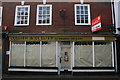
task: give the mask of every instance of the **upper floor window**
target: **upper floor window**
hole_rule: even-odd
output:
[[[37,16],[36,25],[52,25],[52,5],[38,5],[37,8]]]
[[[75,4],[75,25],[90,25],[91,24],[90,19],[90,5],[88,4]]]
[[[24,25],[22,26],[26,25],[29,25],[29,18],[30,6],[28,5],[24,5],[26,6],[16,6],[15,19],[15,24],[13,25],[17,26],[21,25],[19,26]]]
[[[0,27],[2,24],[2,7],[0,7]]]

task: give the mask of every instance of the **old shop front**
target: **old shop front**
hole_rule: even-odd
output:
[[[37,72],[55,72],[59,74],[60,74],[60,72],[69,71],[74,73],[75,72],[116,72],[117,70],[117,68],[116,63],[117,65],[116,58],[116,50],[115,45],[116,47],[115,37],[113,36],[99,36],[75,35],[15,35],[11,34],[13,35],[9,35],[9,50],[7,55],[9,56],[8,66],[8,71],[18,71]]]

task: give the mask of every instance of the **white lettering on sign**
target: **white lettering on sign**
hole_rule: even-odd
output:
[[[105,37],[92,37],[92,40],[105,40]]]

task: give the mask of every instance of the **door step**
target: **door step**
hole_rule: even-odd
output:
[[[60,75],[72,75],[72,71],[64,70],[66,71],[60,71]]]

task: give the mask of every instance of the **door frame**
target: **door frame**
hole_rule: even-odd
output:
[[[59,71],[64,71],[64,69],[61,69],[61,64],[60,60],[61,56],[61,47],[70,47],[70,69],[68,69],[68,71],[72,71],[72,66],[73,68],[72,64],[73,66],[73,56],[74,58],[73,53],[73,44],[72,46],[73,41],[70,41],[70,45],[60,45],[61,42],[59,42],[59,48],[58,46],[59,50],[58,54],[59,54],[58,60],[59,62],[58,61],[59,65],[58,67]]]

